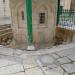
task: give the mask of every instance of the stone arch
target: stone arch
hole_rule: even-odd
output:
[[[46,5],[40,5],[38,8],[39,12],[48,12],[48,9]]]
[[[48,12],[48,6],[45,4],[39,3],[35,6],[34,11],[39,12]]]
[[[33,16],[32,19],[33,17],[33,26],[34,24],[33,29],[33,39],[34,43],[43,43],[43,41],[45,42],[46,41],[45,38],[45,28],[48,28],[48,14],[49,10],[48,6],[44,3],[39,2],[41,3],[39,3],[38,1],[38,3],[34,5],[33,10],[33,14],[32,12]],[[45,23],[44,24],[40,24],[40,20],[39,22],[40,18],[40,14],[39,16],[40,13],[45,13],[45,17],[46,15],[45,19]],[[36,31],[35,29],[36,27]],[[41,28],[42,28],[42,29],[41,30]],[[35,37],[35,35],[36,35],[36,36]],[[42,39],[43,39],[44,40],[42,40]],[[37,42],[37,40],[38,40],[38,41]]]
[[[35,27],[41,26],[44,27],[42,26],[47,27],[48,27],[48,23],[49,15],[50,10],[49,5],[45,4],[45,2],[41,3],[43,2],[38,2],[34,4],[33,7],[33,13],[32,14],[33,18],[32,16],[33,21],[33,25],[35,25]],[[39,14],[41,13],[45,13],[45,23],[40,25],[40,19]],[[34,26],[33,27],[34,29]]]
[[[42,25],[47,26],[48,20],[48,9],[47,5],[43,4],[39,4],[39,5],[36,10],[39,10],[37,11],[38,17],[37,17],[39,22],[39,20],[39,14],[41,13],[45,13],[45,24]],[[38,25],[39,23],[38,21]]]
[[[21,11],[23,11],[24,12],[24,19],[25,19],[25,16],[27,16],[25,15],[25,8],[24,8],[24,4],[20,5],[20,6],[18,6],[18,8],[17,8],[17,13],[18,13],[18,20],[19,20],[19,25],[18,25],[18,28],[21,28],[22,25],[21,25],[21,23],[25,26],[24,24],[25,24],[26,21],[24,20],[22,21],[22,18],[21,17],[22,15],[21,15]],[[20,23],[21,22],[21,23]]]

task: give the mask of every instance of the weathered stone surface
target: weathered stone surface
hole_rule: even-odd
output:
[[[74,72],[75,74],[75,61],[73,62],[72,62],[68,59],[74,60],[75,58],[75,56],[72,49],[70,52],[69,51],[70,50],[65,51],[67,52],[68,51],[68,53],[69,54],[65,53],[65,55],[67,54],[67,56],[65,57],[60,58],[59,56],[59,58],[55,57],[57,58],[52,57],[55,56],[54,53],[52,53],[51,54],[47,52],[42,50],[43,51],[39,51],[39,55],[36,53],[38,52],[34,52],[30,51],[32,52],[23,51],[23,52],[19,50],[10,49],[9,47],[9,49],[5,48],[1,46],[1,49],[5,50],[3,51],[4,52],[0,51],[2,52],[0,53],[7,54],[6,56],[6,60],[5,58],[4,60],[5,56],[3,58],[3,55],[0,55],[0,75],[24,75],[24,70],[26,74],[27,75],[35,75],[33,74],[38,75],[70,75],[68,74],[73,75],[75,75]],[[14,53],[14,56],[11,56],[12,53]],[[40,54],[43,52],[44,52],[44,54]],[[12,51],[12,52],[9,51],[13,50]],[[44,72],[45,74],[42,73]],[[8,49],[6,50],[4,49]],[[35,53],[35,55],[33,54]],[[53,54],[53,56],[51,55]],[[20,63],[21,62],[23,63]]]
[[[67,57],[73,61],[75,61],[75,55],[71,55],[67,56]]]
[[[10,48],[0,47],[0,54],[8,55],[12,55],[13,53],[13,49]]]
[[[42,71],[42,70],[37,67],[35,68],[28,69],[25,71],[26,75],[44,75]]]
[[[66,70],[67,73],[74,73],[75,71],[75,64],[65,64],[61,66]]]
[[[73,74],[70,75],[75,75],[75,73]]]
[[[64,74],[65,75],[69,75],[66,71]]]
[[[0,59],[0,68],[4,66],[7,66],[8,64],[8,60],[4,59]]]
[[[19,64],[15,64],[17,65],[13,65],[5,67],[0,68],[0,75],[8,75],[19,72],[24,71],[23,66]]]
[[[63,64],[71,62],[67,57],[64,57],[57,60],[57,62],[58,60],[60,64]]]
[[[9,65],[17,64],[18,63],[14,61],[10,61],[6,59],[0,59],[0,68],[3,67],[5,67]]]
[[[18,56],[19,54],[19,56],[24,53],[22,50],[16,49],[14,51],[13,49],[13,54],[14,56]]]
[[[45,74],[48,75],[63,75],[64,72],[62,68],[60,67],[56,67],[58,68],[53,68],[55,69],[45,71]]]
[[[57,54],[53,53],[52,56],[56,59],[60,58]]]
[[[23,72],[18,72],[20,73],[10,74],[13,75],[25,75],[25,73]]]
[[[71,62],[74,64],[75,64],[75,62]]]
[[[46,72],[45,70],[45,75],[61,75],[59,74],[58,73],[53,71],[47,70]]]
[[[51,64],[55,62],[55,61],[51,56],[47,55],[43,55],[44,56],[40,56],[38,59],[38,63],[42,66],[46,66]]]
[[[36,67],[38,65],[37,62],[36,62],[34,57],[28,57],[24,59],[23,64],[25,69],[32,68],[32,67]]]
[[[58,66],[54,64],[53,64],[46,66],[50,69],[56,68]]]
[[[66,50],[58,52],[56,52],[56,54],[62,57],[65,56],[71,55],[75,54],[75,50],[71,50],[73,49],[69,50]]]

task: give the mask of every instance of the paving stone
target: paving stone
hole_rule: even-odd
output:
[[[61,75],[59,74],[58,73],[53,71],[47,70],[46,72],[45,70],[45,75]]]
[[[8,60],[4,59],[0,59],[0,67],[7,66],[8,64]]]
[[[25,73],[23,72],[18,72],[20,73],[10,74],[13,75],[25,75]]]
[[[41,67],[42,70],[45,71],[49,69],[49,67]]]
[[[0,54],[9,55],[13,55],[13,49],[10,48],[0,47]]]
[[[17,62],[6,60],[8,59],[0,59],[0,68],[8,65],[17,64]]]
[[[46,66],[50,69],[56,68],[58,66],[54,64]]]
[[[11,74],[19,72],[24,71],[23,66],[19,64],[15,64],[17,65],[13,65],[5,67],[0,68],[0,75],[11,75]]]
[[[50,64],[52,65],[47,65],[45,66],[39,65],[42,69],[44,71],[50,69],[56,68],[58,66],[55,64]]]
[[[24,53],[19,56],[20,57],[24,59],[28,58],[27,57],[26,53]]]
[[[70,64],[72,63],[68,64],[60,65],[62,66],[64,70],[66,70],[67,73],[74,73],[75,71],[75,64]]]
[[[72,50],[71,52],[70,50],[58,52],[57,54],[54,53],[50,55],[45,55],[47,54],[43,55],[37,56],[39,57],[35,60],[34,56],[29,56],[29,53],[28,55],[29,52],[22,54],[22,53],[23,52],[19,51],[15,53],[15,50],[14,53],[16,55],[21,55],[18,57],[22,57],[24,61],[23,61],[23,65],[20,64],[16,63],[15,59],[16,60],[19,62],[20,60],[21,62],[20,58],[17,59],[14,57],[9,56],[13,54],[13,49],[8,48],[10,49],[4,48],[3,47],[1,48],[0,49],[4,49],[2,50],[4,51],[0,50],[1,55],[2,54],[9,55],[8,59],[11,59],[11,57],[14,61],[9,60],[11,61],[4,59],[0,59],[0,67],[1,65],[0,71],[0,75],[24,75],[23,70],[24,72],[23,66],[24,65],[25,70],[26,74],[27,75],[44,75],[42,71],[42,70],[45,71],[46,75],[63,75],[64,71],[63,70],[60,66],[59,68],[59,63],[57,65],[56,59],[60,60],[58,61],[61,63],[63,63],[62,68],[63,67],[67,72],[64,75],[68,75],[67,71],[68,73],[69,72],[71,73],[75,72],[75,65],[74,61],[73,64],[68,65],[70,64],[65,64],[64,63],[68,63],[70,60],[65,57],[60,59],[58,59],[59,58],[59,55],[63,57],[64,56],[68,56],[68,57],[73,55],[71,54],[75,54],[75,51]],[[37,67],[37,66],[41,65],[41,69]],[[31,54],[35,54],[36,55],[34,51],[34,53],[32,52]],[[41,53],[41,55],[43,51],[44,52],[42,49]],[[40,55],[40,50],[39,53]],[[74,60],[73,57],[72,59]],[[5,66],[7,67],[2,67]],[[75,75],[75,74],[71,74],[74,75]],[[12,65],[13,64],[15,65]],[[7,66],[8,65],[10,66]],[[66,65],[68,66],[65,66]],[[20,72],[21,71],[23,72]]]
[[[66,71],[64,74],[65,75],[69,75]]]
[[[54,53],[52,54],[51,55],[56,59],[61,58],[56,54]]]
[[[71,62],[67,57],[64,57],[57,60],[57,62],[58,60],[60,64],[63,64]]]
[[[56,61],[53,59],[54,58],[48,55],[42,55],[44,56],[40,56],[37,60],[38,64],[42,66],[46,66],[54,63]]]
[[[24,51],[17,49],[16,48],[13,52],[14,55],[16,56],[20,55],[19,56],[23,54],[24,52]]]
[[[63,75],[64,71],[63,70],[59,65],[58,67],[53,69],[53,71],[59,73],[57,74]]]
[[[7,55],[0,54],[0,58],[2,59],[6,59],[13,62],[22,63],[24,59],[20,58],[19,56],[15,56]]]
[[[67,56],[67,57],[73,61],[75,61],[75,55],[71,55]]]
[[[75,75],[75,73],[73,74],[70,75]]]
[[[75,62],[71,62],[74,64],[75,64]]]
[[[45,71],[45,74],[48,75],[63,75],[64,72],[62,68],[60,67],[58,67],[53,69]]]
[[[75,50],[69,49],[71,50],[66,50],[58,52],[56,52],[56,54],[62,57],[64,56],[73,55],[75,54]]]
[[[23,64],[25,69],[35,67],[38,65],[34,58],[35,57],[29,57],[25,58],[25,60],[23,62]]]
[[[44,75],[42,71],[42,70],[37,67],[35,68],[27,69],[25,72],[26,75]]]

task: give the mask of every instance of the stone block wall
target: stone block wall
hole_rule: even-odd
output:
[[[57,3],[59,3],[55,0],[32,0],[32,22],[33,36],[33,43],[37,44],[44,43],[52,43],[53,41],[54,35],[55,37],[56,23],[57,9]],[[28,40],[27,35],[28,37],[27,32],[27,20],[26,16],[27,18],[26,13],[25,0],[20,0],[22,1],[17,0],[15,1],[11,0],[10,3],[11,7],[12,17],[12,27],[14,35],[15,40],[16,40],[21,43],[24,42],[26,42],[27,44]],[[42,13],[40,12],[45,12],[46,16],[46,20],[45,24],[39,24],[39,13]],[[21,11],[24,11],[24,15],[25,19],[23,20],[22,21]],[[11,2],[13,2],[11,1],[15,2],[15,3],[12,4]],[[17,3],[18,1],[17,5],[16,5],[16,1]]]

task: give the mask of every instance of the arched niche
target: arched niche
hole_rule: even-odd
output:
[[[43,4],[37,4],[35,9],[33,9],[33,14],[32,12],[33,16],[33,20],[34,22],[32,22],[36,25],[41,26],[47,26],[48,18],[48,9],[47,5]],[[41,19],[42,21],[43,22],[40,21]],[[36,20],[37,21],[35,21],[35,20]]]

